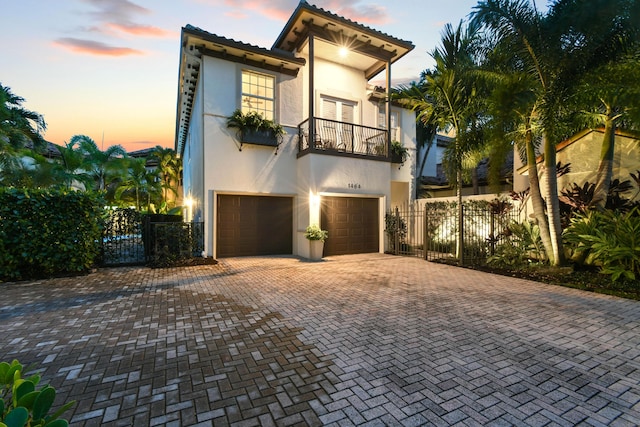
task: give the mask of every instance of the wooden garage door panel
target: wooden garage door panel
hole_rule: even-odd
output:
[[[293,198],[285,197],[222,195],[218,195],[217,228],[217,257],[266,255],[283,254],[292,254],[293,226]]]
[[[329,231],[329,239],[325,242],[324,255],[332,255],[379,252],[379,220],[378,199],[372,198],[328,197],[322,197],[321,226]]]

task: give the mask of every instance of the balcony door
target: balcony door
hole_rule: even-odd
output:
[[[319,124],[319,131],[321,142],[326,148],[335,149],[342,151],[353,151],[353,128],[352,124],[355,124],[356,119],[357,103],[352,101],[326,96],[321,96],[321,116],[324,120]]]

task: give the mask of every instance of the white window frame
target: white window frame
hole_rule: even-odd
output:
[[[240,102],[242,113],[253,112],[258,112],[266,119],[275,121],[276,117],[276,87],[277,81],[274,75],[263,73],[248,69],[241,69],[240,92],[241,97]],[[249,77],[249,82],[245,81],[245,77]],[[250,104],[253,102],[257,105],[255,107]],[[264,107],[260,108],[260,104],[264,104]],[[273,108],[268,108],[269,103]],[[271,82],[271,88],[267,83]]]

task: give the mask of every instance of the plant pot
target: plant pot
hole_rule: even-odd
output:
[[[310,244],[310,254],[309,259],[314,260],[321,260],[323,256],[324,241],[320,240],[309,240]]]

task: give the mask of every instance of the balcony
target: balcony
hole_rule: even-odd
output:
[[[313,118],[313,120],[307,119],[298,126],[299,137],[298,142],[299,148],[298,157],[311,153],[363,158],[390,162],[389,149],[389,134],[385,129],[381,129],[321,118]],[[311,120],[315,125],[312,133],[310,127]]]

